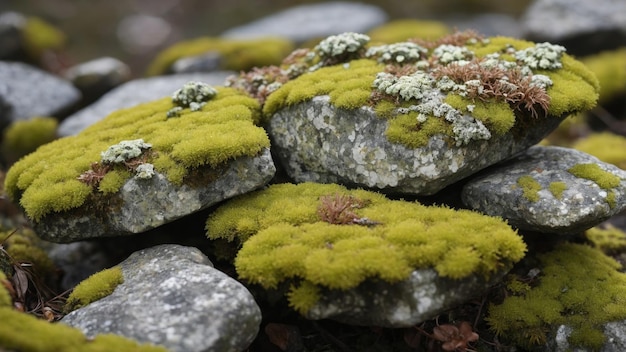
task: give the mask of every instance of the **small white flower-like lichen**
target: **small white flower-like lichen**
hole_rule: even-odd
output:
[[[377,57],[379,62],[392,63],[416,62],[427,53],[427,49],[415,43],[409,42],[398,42],[400,43],[370,47],[366,53],[366,57]]]
[[[466,47],[457,46],[448,44],[442,44],[433,50],[433,56],[437,57],[439,62],[444,64],[448,64],[452,62],[465,61],[470,60],[474,57],[474,53]]]
[[[537,86],[545,90],[549,87],[553,85],[553,83],[551,79],[547,76],[539,74],[536,74],[531,76],[531,80],[530,85],[533,86]]]
[[[423,99],[427,93],[432,91],[435,80],[432,76],[425,72],[417,71],[416,73],[406,76],[402,76],[398,77],[388,73],[382,72],[378,73],[376,78],[373,83],[373,87],[387,94],[401,97],[405,100],[416,99]]]
[[[154,169],[154,165],[150,163],[142,163],[135,168],[135,175],[137,178],[144,179],[149,179],[153,177],[155,173]]]
[[[491,132],[486,128],[482,122],[471,117],[466,115],[464,115],[457,119],[453,123],[453,130],[454,138],[456,142],[456,146],[460,146],[465,145],[474,140],[487,140],[491,138]]]
[[[562,68],[561,60],[562,54],[566,51],[565,47],[545,42],[546,43],[539,43],[532,47],[523,50],[515,51],[515,58],[531,69],[558,69]]]
[[[355,53],[364,47],[369,41],[370,37],[364,34],[349,32],[348,32],[337,35],[330,36],[320,42],[314,49],[321,57],[327,58],[340,56],[347,53]]]
[[[105,151],[101,153],[101,158],[103,163],[122,163],[131,159],[138,157],[142,154],[143,150],[149,149],[153,146],[149,143],[145,143],[143,139],[138,139],[134,140],[124,140],[116,144],[111,146]]]
[[[217,95],[217,90],[208,84],[196,81],[190,81],[181,88],[175,91],[172,96],[172,101],[176,106],[167,112],[167,117],[175,117],[180,115],[180,113],[184,108],[189,107],[191,111],[198,111],[212,98]]]

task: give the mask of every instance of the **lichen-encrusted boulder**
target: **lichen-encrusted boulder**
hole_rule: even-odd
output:
[[[534,146],[510,161],[486,171],[466,184],[461,193],[464,204],[471,209],[490,215],[504,218],[513,226],[521,229],[549,233],[571,234],[581,232],[602,222],[626,208],[626,172],[611,164],[605,163],[588,154],[570,148]]]
[[[273,177],[275,170],[269,150],[269,140],[264,130],[256,125],[260,119],[259,105],[255,100],[229,88],[216,89],[199,82],[191,82],[175,93],[173,98],[166,98],[127,109],[119,110],[77,135],[60,139],[45,145],[13,165],[6,175],[6,188],[12,199],[20,203],[40,237],[56,242],[69,242],[88,238],[119,235],[143,232],[197,211],[228,198],[262,187]]]
[[[483,292],[511,268],[511,264],[523,258],[526,247],[520,237],[502,220],[468,211],[456,211],[443,207],[428,207],[418,203],[390,200],[377,193],[360,190],[350,190],[338,185],[304,183],[300,184],[275,184],[263,190],[244,195],[225,203],[209,216],[206,227],[209,238],[243,243],[234,262],[240,279],[286,296],[290,306],[309,319],[333,319],[352,324],[394,327],[408,327],[430,318]]]
[[[274,85],[264,105],[268,129],[276,155],[290,177],[299,182],[337,183],[377,189],[387,192],[429,195],[486,167],[511,156],[538,142],[571,113],[592,108],[598,99],[598,84],[594,75],[579,62],[564,53],[565,48],[547,43],[537,44],[505,37],[483,38],[472,32],[461,32],[427,43],[404,42],[370,47],[367,36],[351,32],[329,37],[308,53],[299,52],[282,67],[289,77],[301,73],[297,77]]]
[[[111,294],[74,311],[63,317],[62,323],[78,328],[88,337],[103,333],[113,333],[141,342],[164,346],[171,351],[244,351],[258,333],[261,317],[261,312],[249,291],[240,283],[214,268],[208,258],[195,248],[176,245],[161,245],[134,253],[126,260],[120,264],[123,276],[123,283],[117,285]]]

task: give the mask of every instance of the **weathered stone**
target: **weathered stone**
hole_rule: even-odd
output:
[[[185,74],[166,76],[135,80],[125,83],[109,92],[93,104],[73,114],[67,118],[59,125],[58,132],[59,136],[66,136],[78,134],[82,130],[107,116],[114,111],[150,101],[171,95],[174,91],[190,81],[198,81],[217,85],[222,84],[227,77],[233,73],[225,71],[206,74]]]
[[[222,55],[216,51],[209,51],[209,52],[189,57],[184,57],[175,61],[171,66],[171,71],[176,74],[200,72],[210,72],[218,70],[221,66],[222,62]]]
[[[308,40],[346,32],[365,32],[374,27],[385,23],[388,16],[383,10],[373,5],[339,1],[296,6],[242,26],[233,28],[224,32],[221,36],[229,38],[245,39],[272,36],[277,36],[287,38],[297,42],[303,42]]]
[[[161,345],[172,351],[244,351],[258,333],[261,317],[260,310],[249,291],[240,283],[214,268],[208,258],[195,248],[176,245],[162,245],[136,252],[121,264],[124,281],[108,296],[70,313],[62,319],[62,323],[81,329],[86,336],[91,337],[103,333],[112,333],[146,343]]]
[[[337,183],[377,189],[387,192],[429,195],[484,168],[509,157],[538,142],[561,122],[561,118],[549,117],[542,122],[524,130],[523,136],[513,136],[514,130],[488,140],[479,140],[463,146],[453,146],[441,136],[433,136],[425,147],[410,149],[402,145],[389,142],[385,136],[388,122],[377,116],[371,108],[365,107],[355,110],[347,110],[334,107],[327,96],[318,96],[309,101],[284,108],[273,115],[267,129],[273,141],[273,148],[291,178],[299,182]]]
[[[180,186],[170,183],[165,176],[157,172],[149,179],[130,178],[118,192],[108,197],[106,201],[89,200],[81,207],[59,214],[48,216],[32,225],[40,237],[53,242],[70,242],[84,239],[108,236],[124,235],[143,232],[208,207],[221,201],[256,189],[268,183],[275,173],[275,168],[269,150],[265,149],[261,155],[254,157],[242,157],[231,161],[221,168],[215,169],[201,167],[195,170],[194,180]]]
[[[606,342],[598,352],[620,352],[626,350],[626,321],[606,323],[603,332],[606,338]],[[568,341],[569,336],[572,334],[573,330],[571,327],[565,325],[561,325],[552,333],[552,337],[547,343],[543,350],[547,352],[590,352],[596,350],[580,347],[572,347]]]
[[[73,66],[64,72],[64,77],[73,83],[81,92],[83,96],[83,104],[85,105],[96,100],[105,93],[125,82],[129,80],[131,76],[130,68],[126,64],[119,60],[111,57],[103,57]]]
[[[305,316],[310,319],[333,319],[344,323],[364,326],[399,327],[409,327],[432,318],[446,310],[468,301],[474,297],[480,295],[501,278],[507,271],[492,275],[488,280],[479,275],[459,280],[440,277],[433,269],[414,270],[408,279],[395,284],[391,284],[380,281],[368,282],[362,284],[356,288],[346,291],[336,290],[325,290],[321,293],[319,301],[309,310]]]
[[[463,188],[462,198],[465,205],[484,214],[498,216],[508,220],[509,224],[520,229],[552,233],[574,233],[583,231],[598,224],[626,208],[626,172],[610,164],[604,163],[588,154],[568,148],[535,146],[513,159],[484,173],[468,182]],[[578,164],[594,164],[609,174],[618,177],[620,181],[615,187],[603,188],[597,183],[589,179],[576,177],[568,170]],[[535,189],[524,186],[522,177],[532,177]],[[558,187],[563,191],[559,196]]]
[[[25,120],[37,116],[48,116],[61,117],[78,102],[81,96],[80,92],[68,82],[29,65],[16,62],[0,62],[0,101],[4,101],[4,105],[8,105],[11,109],[4,109],[0,115],[0,127],[15,120]]]

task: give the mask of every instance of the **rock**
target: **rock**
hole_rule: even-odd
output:
[[[222,55],[216,51],[209,51],[209,52],[202,54],[189,57],[184,57],[175,61],[171,67],[171,71],[176,74],[200,72],[210,72],[218,70],[221,66],[222,62]]]
[[[626,172],[610,164],[604,163],[590,155],[569,148],[536,146],[504,164],[488,170],[481,175],[469,181],[462,190],[462,198],[465,205],[484,214],[503,217],[514,227],[525,230],[563,234],[581,232],[598,224],[626,208]],[[572,168],[576,165],[596,165],[600,179],[595,180],[575,176]]]
[[[67,290],[71,289],[94,273],[115,265],[116,263],[112,261],[96,242],[82,241],[66,244],[50,244],[50,248],[46,251],[52,261],[63,273],[62,279],[60,284],[61,290]]]
[[[81,94],[76,88],[66,81],[26,64],[14,62],[0,62],[0,100],[10,107],[10,112],[3,108],[4,112],[0,117],[0,127],[13,121],[29,119],[38,116],[53,116],[61,118],[80,100]]]
[[[65,78],[73,83],[81,92],[83,96],[83,104],[91,103],[110,90],[128,81],[131,76],[130,68],[124,63],[117,59],[110,57],[102,57],[70,67],[63,74]]]
[[[466,302],[488,290],[489,287],[500,280],[506,271],[491,276],[489,280],[485,280],[483,276],[477,275],[459,280],[441,278],[434,269],[423,269],[413,271],[409,278],[399,283],[391,284],[380,281],[368,282],[362,284],[356,288],[345,291],[337,290],[322,290],[320,299],[304,316],[309,319],[331,319],[348,324],[397,328],[402,327],[410,327],[434,317],[453,307]]]
[[[213,268],[208,258],[195,248],[176,245],[162,245],[136,252],[121,264],[124,280],[110,295],[72,312],[62,319],[62,323],[78,328],[88,337],[103,333],[111,333],[146,343],[161,345],[172,351],[244,351],[258,333],[261,320],[261,312],[249,291],[242,285],[225,274]]]
[[[171,95],[177,89],[189,81],[199,81],[211,84],[222,84],[227,77],[233,72],[215,72],[208,74],[184,74],[150,78],[133,80],[122,85],[105,94],[103,97],[93,104],[73,114],[64,120],[59,126],[58,133],[61,136],[67,136],[74,135],[113,112],[119,109],[130,107],[135,105]]]
[[[564,0],[536,0],[527,10],[520,20],[527,38],[534,41],[550,41],[564,45],[573,53],[579,55],[585,55],[609,49],[614,49],[626,44],[626,3],[619,0],[604,0],[592,2],[581,0],[574,1]]]
[[[298,43],[313,39],[344,32],[364,32],[387,21],[388,16],[381,8],[372,5],[348,2],[337,1],[325,3],[299,5],[245,25],[225,31],[222,36],[227,38],[246,39],[270,36],[284,37]]]
[[[620,352],[626,350],[626,321],[606,323],[603,332],[606,338],[606,342],[598,352]],[[554,333],[553,339],[546,344],[544,351],[549,352],[590,352],[596,350],[582,347],[572,347],[568,341],[568,339],[574,330],[566,325],[560,325]]]
[[[336,108],[331,104],[328,96],[318,96],[309,101],[285,108],[273,115],[267,131],[272,138],[275,152],[288,174],[297,182],[339,183],[377,189],[387,192],[423,195],[430,195],[488,166],[523,150],[539,141],[559,124],[562,119],[548,118],[543,123],[526,130],[524,138],[513,138],[511,133],[485,141],[475,141],[469,145],[457,147],[449,143],[441,136],[434,136],[425,147],[413,149],[391,142],[384,135],[389,126],[388,121],[377,116],[371,108],[364,107],[355,111]]]
[[[444,22],[447,23],[450,28],[457,28],[460,30],[464,30],[468,29],[475,30],[484,35],[489,36],[499,36],[497,35],[519,38],[523,37],[521,25],[517,19],[509,15],[497,13],[483,13],[478,15],[453,17],[444,19]]]
[[[10,11],[0,14],[0,59],[4,60],[18,57],[22,48],[22,39],[21,32],[26,22],[26,20],[22,14]]]

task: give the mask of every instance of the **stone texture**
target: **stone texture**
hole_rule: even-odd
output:
[[[590,155],[569,148],[536,146],[504,164],[488,170],[481,175],[469,181],[462,190],[462,198],[465,205],[484,214],[498,216],[508,220],[509,224],[520,229],[552,233],[574,233],[583,231],[598,224],[626,208],[626,172],[610,164],[604,163]],[[597,164],[602,169],[620,177],[621,181],[619,186],[609,190],[603,189],[593,181],[576,177],[566,170],[577,164],[586,164],[589,163]],[[542,186],[538,193],[538,201],[532,201],[523,196],[522,187],[517,184],[519,177],[529,175]],[[563,182],[568,186],[559,200],[549,189],[551,182]],[[611,191],[615,197],[615,206],[611,207],[606,198]]]
[[[41,238],[55,242],[69,242],[91,238],[132,234],[143,232],[206,208],[223,200],[254,190],[267,184],[276,172],[269,150],[265,149],[261,155],[254,157],[242,157],[231,161],[219,170],[202,167],[194,170],[193,181],[179,186],[170,183],[163,174],[157,172],[151,179],[140,179],[133,177],[126,182],[119,191],[103,200],[89,200],[81,207],[46,217],[32,226]]]
[[[150,343],[163,346],[174,352],[211,351],[244,351],[258,333],[261,317],[261,312],[249,291],[240,283],[214,268],[208,258],[195,248],[176,245],[162,245],[136,252],[121,264],[124,280],[112,294],[70,313],[62,319],[62,323],[81,329],[86,336],[91,337],[103,333],[112,333],[145,343]]]
[[[583,0],[536,0],[527,10],[521,20],[522,26],[526,35],[530,40],[539,42],[548,41],[563,44],[568,48],[568,52],[581,55],[626,45],[626,2],[619,0],[600,0],[591,2]]]
[[[274,151],[289,175],[297,182],[337,183],[381,190],[385,192],[430,195],[459,180],[525,149],[539,141],[560,123],[560,118],[547,118],[541,123],[526,129],[523,137],[513,137],[511,132],[487,141],[474,141],[466,146],[453,147],[440,136],[433,137],[425,147],[409,149],[399,144],[392,144],[384,137],[388,122],[376,116],[372,109],[365,107],[355,110],[336,109],[329,101],[328,96],[318,96],[309,101],[284,108],[272,116],[268,129],[273,145]]]
[[[409,279],[395,284],[391,284],[380,281],[368,282],[348,291],[326,290],[321,293],[321,300],[305,315],[309,319],[331,319],[350,324],[366,326],[394,327],[410,327],[436,316],[481,294],[504,275],[505,270],[487,280],[480,275],[459,280],[440,278],[433,268],[413,271]]]
[[[605,344],[596,352],[619,352],[626,351],[626,321],[610,322],[604,326],[604,333],[606,340]],[[594,350],[588,348],[578,347],[573,347],[569,344],[568,339],[573,330],[571,327],[564,325],[560,325],[553,334],[552,339],[549,340],[543,350],[546,352],[590,352]]]
[[[19,62],[0,62],[0,100],[10,108],[0,109],[0,127],[16,120],[26,120],[38,116],[44,116],[63,117],[81,98],[80,92],[68,82],[34,67]]]
[[[313,39],[346,32],[357,32],[362,33],[387,21],[388,16],[383,10],[373,5],[350,2],[337,1],[315,4],[307,4],[293,7],[242,26],[233,28],[223,33],[222,37],[238,39],[246,39],[273,36],[287,38],[295,42],[302,42]]]
[[[67,118],[59,125],[58,132],[59,136],[66,136],[78,134],[81,131],[92,124],[104,118],[114,111],[168,96],[185,84],[190,81],[199,81],[214,85],[222,85],[224,81],[232,72],[224,71],[207,74],[186,74],[165,76],[134,80],[121,85],[106,94],[93,104],[73,114]]]
[[[83,104],[91,103],[108,91],[128,81],[132,75],[129,66],[117,59],[112,57],[102,57],[79,64],[69,68],[63,74],[65,78],[73,83],[81,92],[83,96]]]

